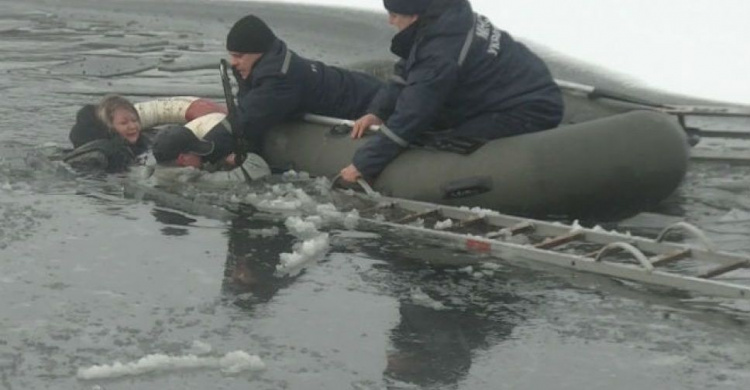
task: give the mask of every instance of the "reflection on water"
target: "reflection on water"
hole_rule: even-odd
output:
[[[416,252],[413,243],[404,245],[396,236],[354,246],[350,237],[344,239],[349,250],[363,250],[368,257],[388,260],[362,275],[364,281],[377,289],[382,296],[389,296],[398,302],[399,321],[389,332],[390,345],[383,347],[387,350],[384,377],[393,384],[406,383],[423,386],[455,385],[466,376],[477,353],[500,343],[511,335],[513,328],[523,319],[522,312],[528,301],[517,296],[500,280],[494,279],[499,269],[485,270],[486,280],[478,279],[466,272],[461,272],[456,268],[434,268],[424,265],[421,259],[412,257]],[[221,292],[229,302],[252,314],[257,305],[268,304],[279,291],[292,285],[299,276],[292,277],[279,274],[276,270],[279,254],[288,251],[295,238],[278,228],[278,222],[241,217],[233,220],[228,231],[228,250]],[[477,258],[475,262],[480,265],[481,259]]]
[[[467,280],[469,287],[461,282],[469,276],[446,272],[439,271],[422,275],[410,281],[412,295],[402,294],[399,298],[399,323],[391,330],[387,364],[384,374],[389,379],[426,386],[445,385],[455,385],[469,373],[473,360],[480,352],[500,343],[511,335],[513,329],[522,318],[513,308],[520,299],[512,294],[501,290],[493,292],[483,291],[478,286],[470,287],[472,282]],[[415,302],[415,293],[428,295],[434,302]],[[466,299],[473,295],[485,302],[476,302]],[[493,302],[492,306],[486,306],[487,302]]]
[[[250,219],[241,217],[233,220],[227,233],[228,237],[228,249],[221,292],[237,306],[250,310],[256,304],[268,302],[280,290],[290,285],[294,282],[295,277],[278,275],[275,270],[279,262],[279,255],[289,250],[295,238],[279,230],[278,223],[261,219]]]

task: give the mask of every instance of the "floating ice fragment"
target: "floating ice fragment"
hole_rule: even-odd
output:
[[[211,345],[207,343],[203,342],[199,340],[194,340],[190,349],[191,354],[200,355],[204,355],[208,354],[213,351],[211,350],[213,349]]]
[[[499,269],[502,268],[501,265],[493,262],[485,262],[480,265],[482,269],[494,271]]]
[[[357,227],[359,219],[360,219],[359,211],[355,209],[345,215],[343,223],[346,228],[352,230],[353,230]]]
[[[164,372],[185,369],[208,368],[215,368],[227,373],[237,373],[245,371],[255,371],[265,369],[265,364],[258,356],[250,355],[243,351],[233,351],[221,357],[198,357],[194,355],[178,356],[172,356],[161,354],[154,354],[146,356],[134,362],[124,364],[117,361],[110,365],[97,365],[87,368],[78,369],[77,377],[84,380],[117,378],[127,376],[136,376],[156,372]]]
[[[293,216],[286,219],[285,224],[290,233],[296,237],[303,239],[310,238],[314,236],[319,233],[318,228],[315,222],[317,220],[303,219],[297,216]]]
[[[435,300],[425,293],[419,288],[411,288],[411,298],[412,302],[418,305],[426,307],[437,310],[442,310],[446,309],[443,303]]]
[[[433,227],[437,230],[441,230],[448,229],[452,227],[453,227],[453,220],[449,219],[445,219],[447,220],[436,222],[435,226]]]
[[[466,206],[460,206],[459,209],[467,211],[469,211],[476,214],[481,217],[493,216],[497,216],[501,214],[500,213],[494,210],[487,209],[483,209],[478,207],[470,208]]]
[[[296,245],[293,253],[284,253],[280,254],[280,263],[276,268],[279,272],[292,275],[298,273],[305,264],[322,259],[327,252],[329,247],[329,235],[325,233]]]

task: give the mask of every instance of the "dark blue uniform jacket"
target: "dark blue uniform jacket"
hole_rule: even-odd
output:
[[[359,72],[350,71],[303,58],[287,48],[283,41],[277,40],[255,65],[249,77],[243,81],[235,71],[239,86],[237,127],[248,140],[253,151],[258,152],[265,133],[272,127],[286,120],[300,117],[305,113],[310,113],[348,119],[356,119],[365,114],[369,104],[384,83],[372,76]]]
[[[392,51],[401,58],[395,67],[394,78],[374,99],[367,111],[386,121],[384,128],[356,152],[353,163],[365,177],[375,176],[408,145],[416,142],[426,130],[453,129],[453,134],[485,139],[490,139],[553,128],[561,122],[563,110],[562,96],[545,63],[524,45],[516,41],[506,32],[498,29],[484,16],[475,14],[467,1],[437,1],[417,22],[394,37]],[[438,3],[443,3],[443,9],[433,9]]]

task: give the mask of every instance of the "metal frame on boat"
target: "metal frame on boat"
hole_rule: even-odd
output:
[[[750,128],[734,129],[730,128],[720,129],[697,127],[691,127],[688,123],[688,119],[692,117],[741,118],[750,119],[750,107],[736,106],[718,106],[678,105],[655,103],[642,98],[579,83],[563,80],[555,80],[561,89],[575,95],[583,97],[588,100],[602,102],[607,105],[611,105],[623,110],[644,109],[661,112],[674,116],[685,130],[702,138],[742,140],[750,140]],[[690,154],[691,160],[721,162],[736,164],[750,164],[750,152],[738,150],[715,150],[693,147]]]

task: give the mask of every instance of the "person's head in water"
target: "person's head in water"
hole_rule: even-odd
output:
[[[134,105],[130,101],[123,97],[118,95],[107,95],[102,99],[97,108],[97,115],[100,121],[106,125],[110,132],[118,135],[132,145],[136,144],[140,138],[141,130],[141,124],[139,115]]]
[[[384,6],[388,12],[389,20],[389,24],[393,25],[399,32],[404,30],[417,21],[421,15],[425,13],[433,0],[384,0]]]
[[[227,35],[226,46],[230,59],[230,64],[240,75],[243,79],[247,79],[250,75],[255,64],[271,47],[276,40],[276,36],[264,21],[253,15],[247,15],[236,22],[232,27]]]
[[[152,150],[154,157],[159,164],[166,165],[173,165],[187,167],[202,168],[203,164],[203,158],[211,154],[214,150],[214,145],[212,142],[201,140],[189,129],[183,126],[177,125],[169,127],[158,132],[155,138]]]

